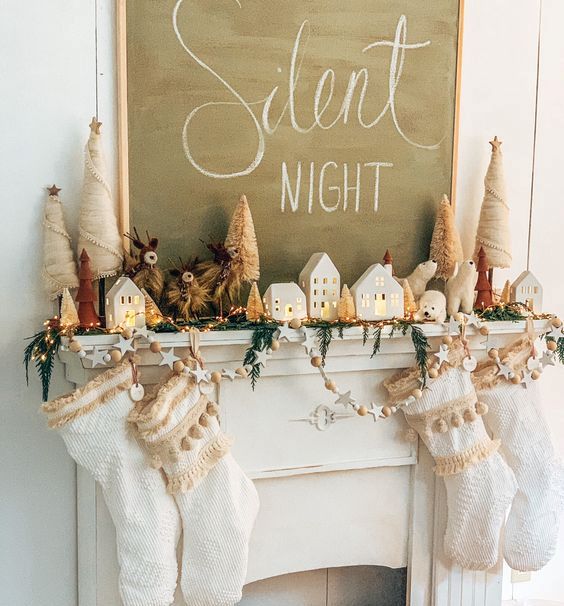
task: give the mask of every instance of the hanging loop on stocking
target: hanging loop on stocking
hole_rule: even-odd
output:
[[[200,332],[197,328],[191,328],[189,332],[189,338],[190,344],[189,348],[190,352],[190,357],[197,362],[197,363],[202,369],[205,368],[205,363],[200,353],[200,338],[201,336]]]
[[[132,384],[130,388],[130,395],[131,399],[135,402],[141,401],[144,396],[144,387],[139,382],[139,373],[137,365],[134,359],[130,358],[129,363],[130,361],[132,376]]]
[[[462,364],[463,368],[468,372],[472,372],[476,369],[477,365],[477,361],[475,357],[471,353],[468,340],[466,336],[467,321],[465,317],[461,324],[460,331],[461,331],[460,338],[462,344],[464,348],[465,354]]]

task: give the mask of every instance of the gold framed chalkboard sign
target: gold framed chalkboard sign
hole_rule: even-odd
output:
[[[387,247],[393,252],[397,274],[404,275],[427,256],[435,211],[443,193],[453,193],[456,162],[458,88],[463,4],[457,0],[242,0],[121,0],[118,4],[118,25],[121,207],[123,228],[135,225],[160,237],[160,258],[208,254],[202,240],[225,238],[229,218],[241,193],[245,193],[252,209],[261,257],[261,288],[272,282],[294,280],[312,252],[325,251],[333,258],[345,282],[352,283],[370,264],[381,260]]]

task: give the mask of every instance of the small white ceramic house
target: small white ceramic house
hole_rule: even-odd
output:
[[[521,273],[511,286],[510,297],[512,302],[518,302],[526,304],[528,308],[536,313],[541,313],[543,300],[543,289],[541,284],[531,271],[526,270]]]
[[[354,300],[357,317],[364,320],[379,320],[390,319],[394,317],[400,318],[404,316],[404,295],[402,287],[391,274],[390,270],[379,264],[374,264],[367,269],[351,288],[351,293]]]
[[[295,318],[303,319],[307,317],[306,298],[304,293],[296,283],[291,282],[289,283],[278,283],[270,285],[266,291],[263,298],[265,313],[274,319],[280,321],[289,321]]]
[[[119,325],[131,327],[136,327],[141,328],[145,326],[145,300],[144,295],[131,279],[124,276],[119,278],[106,295],[106,328],[113,328]]]
[[[299,284],[306,296],[307,302],[307,310],[309,318],[319,318],[330,321],[337,319],[337,307],[340,295],[340,275],[335,265],[326,253],[320,252],[312,255],[299,276]]]

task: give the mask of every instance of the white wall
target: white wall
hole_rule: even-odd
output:
[[[2,227],[4,243],[2,310],[10,316],[2,321],[3,345],[0,356],[2,399],[0,406],[0,483],[0,603],[15,606],[76,606],[75,468],[58,437],[46,430],[44,420],[37,412],[41,396],[34,376],[29,389],[25,388],[21,358],[24,337],[38,330],[52,308],[44,299],[39,276],[40,225],[45,187],[55,181],[61,188],[71,232],[75,232],[82,165],[82,146],[95,105],[94,0],[3,1],[0,24],[2,89],[0,119],[1,179],[5,209]],[[489,154],[488,140],[496,133],[503,141],[515,247],[514,276],[524,268],[529,195],[531,187],[539,0],[467,0],[460,142],[460,173],[458,185],[458,220],[469,252]],[[560,173],[560,141],[564,133],[564,42],[558,28],[564,21],[564,7],[561,0],[544,0],[539,115],[537,144],[532,268],[545,285],[546,307],[564,314],[564,285],[559,276],[559,244],[563,214],[560,206],[564,188]],[[100,112],[109,152],[115,151],[115,108],[113,104],[113,2],[99,0],[98,16],[100,36]],[[528,584],[515,586],[514,595],[564,600],[559,573],[564,567],[564,534],[558,558]],[[557,382],[564,380],[562,369],[543,376],[548,414],[560,448],[564,452],[564,411]],[[58,369],[53,394],[67,389]]]

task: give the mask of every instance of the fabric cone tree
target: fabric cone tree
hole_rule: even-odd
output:
[[[45,287],[51,299],[55,299],[63,294],[64,290],[70,288],[77,288],[79,283],[77,273],[77,269],[71,244],[71,238],[67,231],[64,218],[62,205],[58,195],[60,189],[54,185],[48,189],[49,194],[45,206],[43,223],[44,233],[42,273]]]
[[[340,299],[338,303],[338,319],[341,321],[347,321],[354,320],[356,316],[356,312],[353,298],[347,285],[345,284],[342,288]]]
[[[255,321],[260,320],[264,313],[264,308],[263,304],[258,287],[256,282],[253,282],[251,288],[248,299],[246,309],[246,316],[247,320],[251,321]]]
[[[484,180],[485,190],[477,232],[474,259],[477,263],[480,248],[484,248],[491,268],[509,268],[512,260],[509,224],[509,205],[508,207],[503,167],[503,156],[501,150],[501,143],[496,136],[490,143],[492,147],[490,163]]]
[[[80,324],[85,327],[99,324],[100,320],[95,310],[94,303],[96,299],[92,283],[92,272],[90,266],[90,259],[88,253],[83,248],[80,258],[79,281],[80,282],[79,289],[76,296],[76,300],[79,304],[78,313]]]
[[[478,277],[475,288],[477,292],[475,305],[481,309],[485,309],[493,304],[492,287],[489,281],[488,276],[489,266],[484,249],[481,247],[478,254],[478,260],[477,267]]]
[[[76,307],[68,289],[69,288],[65,288],[62,293],[61,306],[60,322],[62,326],[67,326],[79,324],[79,319]]]
[[[90,258],[91,266],[94,279],[102,278],[116,275],[121,270],[123,261],[122,242],[118,226],[115,208],[107,178],[107,173],[100,132],[101,123],[93,118],[90,126],[91,132],[85,148],[85,169],[79,220],[79,235],[78,250],[86,250]]]
[[[430,258],[437,261],[437,270],[434,278],[446,280],[453,276],[457,268],[457,264],[462,262],[464,259],[460,237],[456,227],[454,215],[451,204],[447,196],[443,194],[443,198],[440,203],[433,232],[430,250]]]
[[[235,210],[230,224],[224,246],[228,249],[235,249],[237,252],[237,256],[234,261],[235,268],[232,270],[237,273],[241,283],[258,281],[260,274],[259,254],[253,220],[246,196],[242,195]]]

